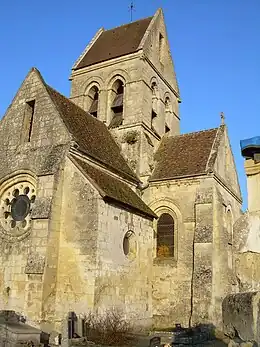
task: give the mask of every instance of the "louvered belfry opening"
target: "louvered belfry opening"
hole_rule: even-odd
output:
[[[115,96],[113,99],[111,106],[112,114],[112,118],[109,128],[115,128],[120,126],[123,122],[123,107],[124,93],[124,89],[123,82],[119,80],[115,82]]]
[[[99,95],[98,88],[95,86],[93,86],[90,91],[89,94],[89,96],[92,100],[89,110],[89,113],[93,116],[97,118],[98,107],[98,103]]]
[[[160,217],[157,223],[157,257],[174,257],[174,220],[172,216],[171,215],[167,213],[163,213]]]

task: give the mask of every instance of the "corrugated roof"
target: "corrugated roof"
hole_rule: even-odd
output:
[[[113,29],[104,31],[98,38],[96,41],[86,53],[82,60],[78,64],[75,69],[79,69],[91,65],[114,58],[135,52],[136,52],[141,41],[153,17],[142,19]]]
[[[203,131],[185,134],[177,136],[166,137],[164,138],[155,155],[155,159],[156,163],[154,171],[149,181],[156,180],[160,180],[182,176],[188,176],[200,174],[204,174],[206,172],[206,168],[211,152],[213,144],[217,134],[218,128]]]
[[[50,96],[61,116],[68,130],[72,135],[79,146],[80,150],[106,165],[109,168],[119,173],[124,177],[132,180],[136,182],[140,182],[135,174],[127,164],[120,152],[119,146],[116,143],[106,126],[100,121],[79,107],[71,101],[49,86],[45,84],[48,92]]]
[[[102,197],[106,200],[110,200],[119,203],[127,208],[138,212],[151,218],[156,218],[157,216],[128,185],[115,177],[110,175],[102,170],[92,166],[85,162],[77,158],[73,157],[73,159],[76,163],[84,172],[88,176],[92,179],[97,186],[101,192]]]

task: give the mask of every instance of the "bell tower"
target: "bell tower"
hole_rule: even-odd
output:
[[[106,124],[121,147],[123,154],[134,171],[144,180],[149,177],[153,169],[153,155],[162,137],[179,134],[179,109],[178,105],[180,101],[179,91],[169,47],[163,13],[160,8],[154,16],[143,19],[109,30],[100,29],[73,66],[71,76],[71,100]]]

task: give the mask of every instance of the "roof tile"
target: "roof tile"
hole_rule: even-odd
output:
[[[92,179],[102,192],[103,198],[106,200],[110,200],[118,202],[128,208],[134,209],[143,215],[153,218],[157,217],[156,215],[142,200],[128,185],[115,177],[110,175],[102,170],[95,167],[77,158],[73,157],[77,165]]]
[[[76,67],[75,70],[104,61],[132,53],[136,52],[141,41],[153,17],[149,17],[109,30],[104,31],[98,38],[86,53],[83,58]]]
[[[201,174],[205,174],[208,160],[210,156],[213,144],[217,134],[218,128],[175,136],[167,137],[164,138],[155,156],[156,163],[154,171],[149,181],[167,179],[171,178]]]
[[[46,85],[47,90],[58,110],[68,130],[72,135],[79,146],[80,150],[88,155],[104,164],[109,168],[119,173],[124,177],[136,182],[140,182],[135,174],[127,164],[120,152],[120,148],[116,143],[106,126],[106,125],[79,107],[71,101],[49,86]]]

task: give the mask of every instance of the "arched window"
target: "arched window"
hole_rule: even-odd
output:
[[[174,221],[173,217],[169,214],[167,213],[163,213],[159,218],[158,222],[157,223],[157,257],[174,257]]]
[[[109,128],[115,128],[120,126],[123,122],[123,111],[124,91],[124,86],[122,81],[121,80],[117,80],[113,85],[112,90],[113,94],[111,95],[113,96],[112,101],[111,107],[112,113],[112,117],[111,121],[109,125]]]
[[[171,111],[171,105],[170,98],[167,96],[165,99],[165,109],[166,113],[167,111]]]
[[[153,82],[151,86],[152,94],[152,116],[151,114],[152,124],[153,122],[153,121],[157,115],[156,105],[157,95],[157,87],[156,82]]]
[[[99,96],[99,92],[97,87],[95,86],[94,86],[89,90],[88,95],[88,112],[95,117],[97,117]]]
[[[169,115],[168,117],[169,113],[171,117],[171,102],[169,97],[168,95],[165,99],[165,117],[166,121],[165,126],[165,133],[166,133],[170,132],[170,128],[167,123],[167,119],[169,122]]]
[[[158,92],[158,87],[156,82],[155,81],[151,83],[152,97],[152,102],[151,119],[151,128],[157,135],[156,126],[157,121],[158,123],[157,110]]]

